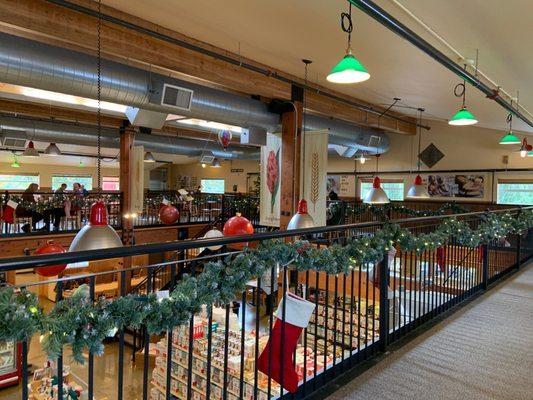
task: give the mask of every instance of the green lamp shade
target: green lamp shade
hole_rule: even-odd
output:
[[[362,82],[369,79],[370,75],[362,64],[354,57],[350,51],[345,56],[331,71],[327,78],[328,82],[345,84]]]
[[[467,110],[466,107],[462,107],[449,121],[449,125],[460,126],[474,125],[478,122],[474,115]]]
[[[527,156],[529,157],[533,157],[533,150],[529,152],[528,152]]]
[[[20,165],[16,159],[11,165],[12,168],[19,168],[20,166]]]
[[[512,131],[511,131],[503,137],[501,139],[499,143],[502,144],[521,144],[521,140],[515,135],[514,135]]]

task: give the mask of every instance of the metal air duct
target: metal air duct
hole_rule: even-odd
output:
[[[268,111],[267,105],[260,101],[244,96],[226,92],[177,79],[104,59],[102,63],[102,100],[158,112],[177,114],[189,117],[241,126],[245,128],[258,127],[273,132],[280,130],[280,115]],[[97,88],[96,60],[94,56],[38,42],[0,32],[0,81],[7,83],[74,95],[89,98],[96,98]],[[309,115],[306,119],[306,130],[329,129],[330,133],[329,142],[361,150],[383,152],[388,149],[388,136],[380,131],[360,127],[344,122],[323,117]],[[189,101],[175,107],[166,104],[173,104],[167,100],[173,96],[187,95],[191,93]],[[377,147],[372,144],[372,137],[379,137],[380,141]],[[229,158],[229,152],[220,157]]]

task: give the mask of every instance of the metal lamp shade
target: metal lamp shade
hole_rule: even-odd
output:
[[[334,66],[327,78],[328,82],[345,84],[362,82],[369,79],[370,75],[364,66],[353,55],[350,49],[345,56],[338,64]]]
[[[464,126],[473,125],[477,123],[478,123],[478,121],[470,111],[468,111],[466,107],[463,107],[450,119],[448,123],[449,125],[460,126]]]
[[[61,155],[61,152],[57,145],[55,143],[51,142],[47,148],[45,149],[44,154],[52,156],[57,156]]]
[[[69,252],[104,249],[105,248],[109,248],[122,247],[122,241],[116,232],[107,222],[107,211],[104,202],[100,200],[94,203],[91,207],[90,221],[89,224],[82,228],[75,237],[70,245]]]
[[[419,174],[415,179],[415,181],[413,185],[409,189],[406,197],[411,198],[430,198],[426,185],[423,184],[422,178],[421,178]]]
[[[298,205],[298,210],[296,214],[292,217],[287,226],[287,230],[303,229],[307,228],[311,228],[315,226],[314,220],[308,213],[307,208],[307,204],[306,200],[301,199]]]
[[[39,157],[39,153],[37,149],[35,149],[33,141],[29,141],[28,144],[27,148],[24,151],[22,155],[22,156],[27,157]]]
[[[375,176],[372,188],[368,190],[364,197],[363,202],[369,204],[386,204],[390,202],[389,198],[385,192],[381,187],[380,182],[380,178]]]

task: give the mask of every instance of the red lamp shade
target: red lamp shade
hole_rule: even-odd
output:
[[[159,213],[159,217],[161,221],[165,224],[170,225],[176,223],[176,222],[179,218],[179,212],[177,208],[169,204],[167,204],[160,208]]]
[[[34,253],[34,255],[55,254],[65,253],[66,249],[60,244],[52,241],[48,241],[47,243],[39,247]],[[42,276],[49,277],[58,275],[65,270],[66,264],[58,265],[42,267],[38,267],[34,269],[34,272]]]

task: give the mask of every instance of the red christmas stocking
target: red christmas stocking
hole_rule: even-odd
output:
[[[285,320],[282,319],[283,313],[283,300],[279,303],[276,315],[277,319],[268,342],[265,348],[258,359],[258,370],[268,375],[270,369],[270,377],[275,381],[282,384],[283,388],[293,393],[297,391],[298,385],[298,377],[293,360],[293,356],[299,338],[303,328],[307,327],[311,316],[315,308],[314,304],[302,298],[290,293],[286,293]],[[283,339],[284,343],[283,352],[284,356],[281,358],[281,352],[282,328],[284,325],[284,334]],[[272,362],[269,369],[269,361]]]
[[[6,205],[3,212],[3,218],[6,223],[8,223],[12,224],[14,221],[14,212],[18,205],[19,204],[11,200],[9,200]]]
[[[436,251],[436,253],[437,263],[441,272],[445,272],[446,264],[446,248],[444,247],[438,247]]]

